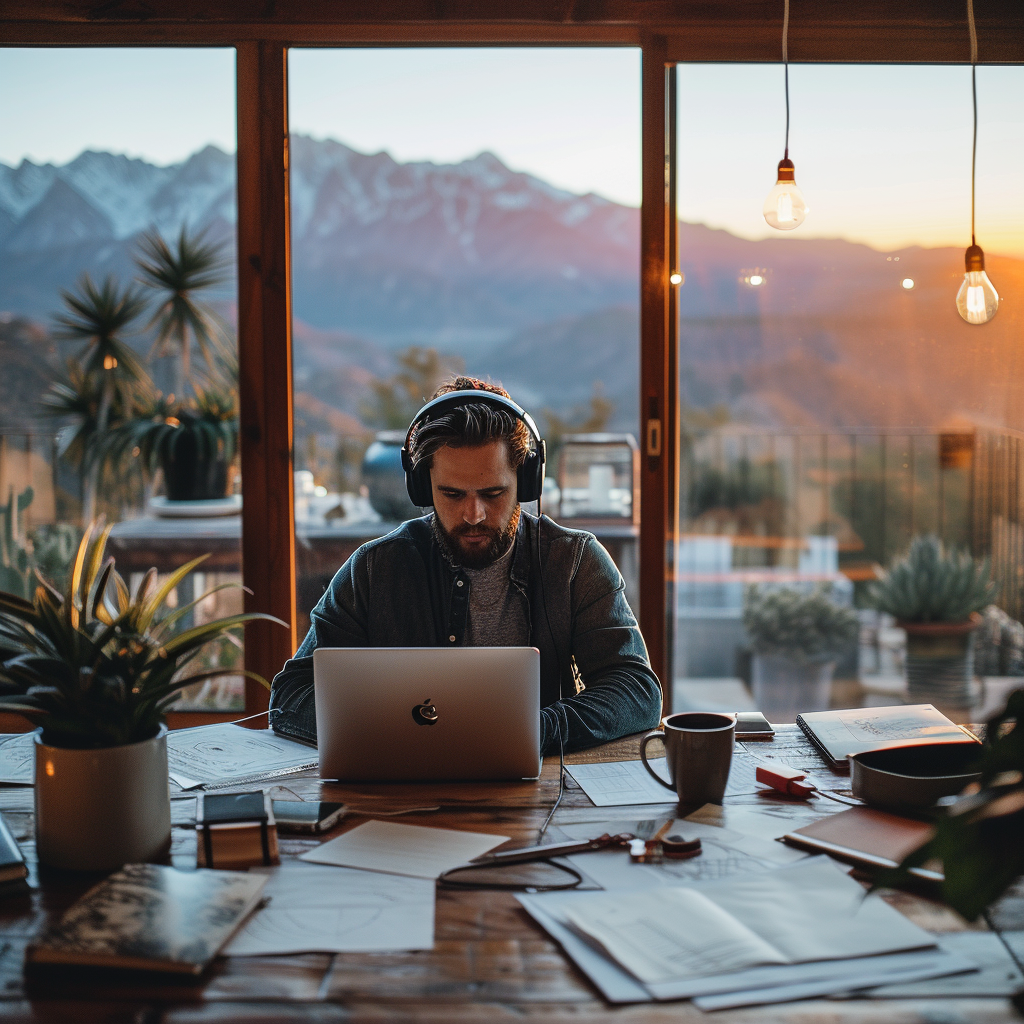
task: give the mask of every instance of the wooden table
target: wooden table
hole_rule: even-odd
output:
[[[34,934],[58,915],[95,880],[37,869],[32,838],[32,790],[7,786],[0,790],[0,808],[31,862],[30,893],[0,901],[0,1020],[44,1024],[271,1024],[355,1022],[556,1022],[564,1024],[603,1020],[641,1024],[705,1020],[730,1024],[758,1021],[776,1024],[990,1024],[1020,1020],[1006,998],[809,1001],[706,1015],[687,1002],[610,1007],[507,892],[438,891],[435,949],[421,952],[219,959],[200,982],[124,975],[116,979],[96,971],[27,979],[23,970],[24,948]],[[400,821],[508,835],[516,846],[532,843],[558,792],[558,762],[548,758],[540,782],[507,784],[332,785],[309,776],[289,777],[284,783],[302,797],[342,800],[355,808],[372,811],[440,805],[439,811],[406,815]],[[598,835],[603,820],[666,818],[676,813],[673,805],[596,809],[571,780],[552,826],[593,821]],[[796,727],[782,726],[772,744],[746,744],[748,751],[776,753],[793,765],[828,771]],[[886,897],[910,917],[934,932],[961,930],[966,926],[951,911],[921,898],[899,893]],[[833,801],[819,800],[812,804],[754,796],[727,798],[727,804],[763,805],[793,827],[839,808]],[[180,867],[194,866],[193,799],[175,793],[172,860]],[[567,759],[571,762],[631,759],[637,756],[638,737],[630,737]],[[1024,929],[1024,900],[1009,899],[997,911],[1007,928]],[[282,854],[290,858],[315,845],[316,841],[283,837]],[[341,832],[366,819],[353,814],[336,831]]]

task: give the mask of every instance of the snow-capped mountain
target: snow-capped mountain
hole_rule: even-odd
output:
[[[450,337],[469,343],[497,338],[548,319],[637,300],[638,212],[593,195],[578,196],[511,169],[486,152],[458,164],[398,163],[386,153],[364,155],[338,142],[293,137],[291,189],[295,307],[300,318],[320,327],[349,330],[394,343]],[[59,289],[71,286],[79,273],[132,275],[130,248],[139,233],[154,227],[170,237],[185,223],[231,243],[235,221],[235,158],[210,145],[179,164],[163,167],[123,155],[86,151],[64,166],[23,161],[18,167],[0,166],[0,309],[43,317],[59,305]]]

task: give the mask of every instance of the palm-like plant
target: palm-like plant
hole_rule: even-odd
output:
[[[68,359],[64,374],[53,381],[41,401],[44,412],[67,423],[59,436],[59,454],[78,468],[83,480],[84,494],[84,521],[91,521],[96,505],[96,491],[105,463],[111,456],[123,454],[115,443],[124,427],[128,423],[152,402],[149,377],[134,382],[116,381],[113,397],[107,412],[107,430],[100,434],[98,418],[105,382],[95,374],[88,374],[76,359]]]
[[[219,318],[211,308],[197,299],[197,293],[223,282],[227,276],[228,262],[221,256],[221,246],[204,241],[204,233],[190,233],[184,224],[173,248],[156,230],[145,234],[140,242],[140,254],[136,258],[141,283],[159,294],[158,306],[147,326],[157,329],[151,356],[176,354],[173,393],[183,399],[186,381],[191,380],[191,341],[193,337],[208,366],[213,367],[217,351],[223,347],[220,342],[222,326]]]
[[[156,569],[149,570],[133,594],[114,569],[114,558],[103,558],[109,530],[94,523],[85,532],[63,593],[41,578],[32,601],[0,592],[0,689],[0,709],[19,712],[43,729],[44,742],[52,746],[93,749],[130,744],[153,737],[183,687],[225,674],[225,669],[189,673],[188,666],[209,643],[224,639],[244,623],[260,619],[285,623],[264,613],[237,614],[185,629],[182,621],[206,596],[237,584],[222,584],[188,604],[162,615],[167,597],[207,556],[186,563],[154,589]],[[266,684],[257,674],[245,670],[245,674]]]
[[[80,280],[77,292],[61,292],[67,312],[54,316],[58,327],[55,336],[63,340],[78,340],[86,342],[80,356],[83,374],[81,385],[88,379],[88,388],[96,394],[95,421],[90,434],[101,439],[110,425],[111,412],[122,393],[148,378],[145,370],[124,338],[145,309],[145,298],[130,287],[122,290],[111,275],[98,287],[86,273]],[[84,520],[91,521],[95,512],[95,497],[100,463],[94,459],[87,471]]]

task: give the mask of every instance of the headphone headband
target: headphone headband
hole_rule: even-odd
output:
[[[414,429],[422,423],[446,414],[452,408],[456,408],[471,404],[489,404],[509,412],[526,425],[537,447],[543,442],[539,430],[531,415],[511,399],[494,393],[478,389],[467,389],[446,393],[426,403],[416,414],[407,430],[405,446],[408,450]]]
[[[401,455],[408,493],[414,505],[428,508],[433,502],[429,468],[421,462],[418,466],[414,464],[409,448],[413,434],[417,427],[456,408],[474,404],[485,404],[510,413],[526,426],[533,439],[533,450],[528,453],[524,462],[517,470],[517,500],[524,503],[540,499],[543,488],[546,453],[546,445],[531,415],[512,400],[501,395],[478,389],[466,389],[447,393],[426,403],[417,413],[409,426]]]

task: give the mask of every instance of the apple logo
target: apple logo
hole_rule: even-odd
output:
[[[430,698],[426,698],[422,703],[413,707],[412,711],[412,715],[414,722],[419,725],[433,725],[437,723],[438,715],[436,708],[432,703]]]

